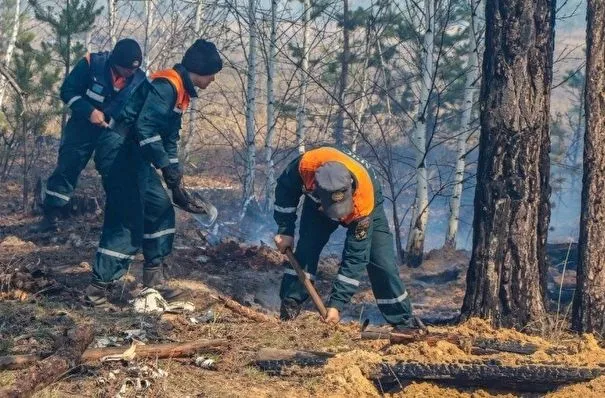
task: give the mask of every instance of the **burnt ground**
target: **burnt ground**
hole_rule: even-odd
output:
[[[258,350],[267,347],[338,352],[357,350],[381,352],[382,346],[359,341],[359,321],[368,318],[374,323],[383,322],[375,306],[367,277],[345,313],[343,323],[336,327],[324,326],[310,307],[297,321],[285,323],[257,324],[230,311],[211,297],[218,292],[262,312],[275,316],[279,306],[278,293],[284,258],[266,245],[245,243],[252,237],[257,242],[267,241],[271,233],[271,225],[253,210],[249,212],[242,228],[234,222],[237,202],[232,183],[219,179],[205,180],[189,177],[186,183],[208,188],[208,194],[223,213],[232,217],[220,225],[220,243],[213,245],[199,235],[197,224],[186,214],[179,211],[175,251],[168,261],[174,284],[190,289],[196,309],[194,314],[144,315],[133,313],[128,302],[140,289],[142,258],[137,258],[129,272],[112,290],[111,300],[116,306],[111,310],[90,309],[83,304],[82,293],[88,282],[102,223],[102,214],[87,214],[72,216],[61,221],[59,233],[41,234],[30,233],[29,228],[39,219],[20,206],[20,185],[14,182],[3,183],[0,193],[0,275],[13,275],[16,271],[32,277],[18,289],[9,288],[7,279],[0,279],[0,355],[47,352],[51,350],[54,336],[77,323],[93,322],[96,339],[112,338],[125,345],[125,331],[135,329],[144,331],[146,343],[189,341],[202,338],[225,338],[230,340],[230,349],[216,357],[216,369],[210,370],[197,367],[190,358],[154,361],[135,360],[134,365],[161,368],[168,376],[153,380],[148,388],[137,392],[129,387],[122,396],[289,396],[359,396],[376,394],[377,390],[358,389],[342,392],[342,382],[356,384],[346,372],[328,379],[318,376],[269,377],[248,364]],[[416,314],[430,323],[448,323],[456,318],[464,293],[464,279],[469,253],[434,251],[427,254],[423,267],[413,270],[402,268],[401,273],[413,300]],[[84,365],[36,395],[40,397],[79,396],[116,396],[129,376],[127,366],[118,364]],[[338,268],[338,256],[328,255],[320,263],[317,288],[326,297]],[[102,205],[102,193],[94,173],[90,172],[83,177],[78,193],[86,197],[95,196]],[[451,394],[428,383],[420,383],[421,389],[409,391],[409,396],[442,396]],[[560,267],[552,267],[550,278],[552,291],[557,293],[561,279]],[[21,373],[14,371],[0,372],[0,387],[10,384]],[[501,392],[469,389],[455,392],[461,396],[487,396]],[[563,296],[559,317],[563,318],[568,304]],[[562,291],[569,290],[570,278],[567,272]],[[200,322],[193,322],[190,317],[205,318]],[[554,330],[559,338],[562,330]]]

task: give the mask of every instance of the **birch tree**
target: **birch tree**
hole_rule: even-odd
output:
[[[435,23],[434,4],[433,0],[425,0],[423,20],[425,30],[422,51],[420,101],[417,110],[413,134],[411,138],[412,147],[415,152],[416,170],[416,192],[411,224],[411,228],[408,239],[406,258],[407,265],[411,267],[418,267],[422,263],[425,235],[428,218],[428,184],[426,162],[427,115],[429,108],[429,102],[434,76],[434,65],[433,58]]]
[[[249,0],[248,13],[249,43],[246,103],[246,141],[245,174],[242,213],[242,218],[245,213],[247,206],[254,198],[255,167],[256,163],[255,129],[256,91],[256,83],[257,73],[256,69],[257,47],[257,39],[256,4],[255,0]]]
[[[274,193],[276,184],[275,175],[275,168],[273,158],[273,151],[275,131],[275,102],[274,89],[275,67],[275,62],[277,50],[276,45],[276,16],[277,0],[271,0],[270,30],[269,47],[269,52],[267,56],[267,80],[266,84],[267,94],[267,132],[265,142],[265,162],[267,166],[267,176],[265,200],[265,211],[270,214],[273,210],[274,198]]]
[[[9,39],[5,55],[4,65],[7,69],[10,65],[15,47],[20,26],[20,6],[21,0],[15,0],[14,11],[14,16],[12,26],[11,35]],[[4,98],[7,85],[7,80],[3,74],[0,78],[0,110],[2,107]]]
[[[151,36],[154,19],[154,7],[153,0],[145,0],[144,3],[145,25],[145,33],[143,47],[143,70],[148,71],[150,70],[150,66]],[[195,101],[195,98],[191,99]],[[196,21],[197,23],[197,16]]]
[[[602,199],[605,176],[605,97],[603,90],[605,83],[605,3],[601,0],[587,0],[587,43],[585,120],[584,157],[584,177],[582,190],[579,247],[579,259],[577,273],[577,284],[573,306],[573,328],[581,332],[594,332],[602,335],[605,331],[605,272],[603,265],[605,254],[603,243],[605,236],[605,229],[602,221],[605,216],[605,204]]]
[[[486,29],[481,94],[481,129],[473,221],[473,249],[466,280],[466,292],[461,312],[463,319],[476,316],[491,320],[496,325],[517,327],[536,326],[545,318],[546,265],[545,252],[550,215],[549,158],[550,139],[549,132],[553,56],[555,0],[487,0],[486,5]]]
[[[305,133],[306,111],[306,100],[309,75],[309,27],[311,12],[311,7],[310,0],[303,0],[303,13],[302,17],[303,29],[303,36],[301,52],[300,83],[299,93],[296,116],[296,140],[299,154],[305,153]]]
[[[343,49],[341,59],[341,72],[338,93],[338,110],[334,134],[335,146],[342,147],[345,141],[344,136],[344,124],[346,93],[348,82],[350,55],[350,41],[349,34],[350,28],[349,23],[349,4],[348,0],[343,0],[343,17],[342,21],[343,29]]]
[[[117,11],[117,0],[107,0],[107,5],[109,36],[111,43],[112,49],[116,45],[117,39],[117,25],[116,21]]]
[[[469,46],[467,58],[467,70],[465,82],[463,113],[461,123],[461,127],[462,131],[458,132],[456,154],[456,164],[454,180],[453,191],[450,201],[450,212],[448,224],[444,248],[456,249],[456,238],[458,230],[460,207],[465,171],[467,150],[467,142],[474,129],[472,121],[472,117],[474,101],[474,95],[477,89],[479,74],[479,53],[477,31],[477,16],[476,12],[479,6],[479,0],[470,0],[470,25],[468,29],[468,34]]]

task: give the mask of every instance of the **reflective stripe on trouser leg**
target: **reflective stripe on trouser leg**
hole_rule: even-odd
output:
[[[373,220],[374,228],[372,238],[372,244],[370,254],[370,262],[368,265],[368,274],[377,303],[379,309],[387,322],[394,325],[399,324],[406,324],[411,320],[412,309],[410,300],[405,287],[399,275],[399,271],[395,261],[395,256],[393,246],[393,237],[389,228],[384,210],[381,205],[381,208],[375,210]]]
[[[101,137],[95,160],[96,165],[103,178],[103,184],[106,194],[106,201],[103,230],[93,269],[93,278],[103,282],[108,282],[118,279],[127,272],[129,265],[142,244],[143,236],[143,212],[144,208],[140,191],[142,178],[146,178],[145,174],[141,175],[137,153],[133,148],[133,144],[114,132],[109,131]]]
[[[145,211],[144,216],[143,252],[146,265],[156,265],[161,264],[163,258],[171,253],[173,245],[175,233],[175,212],[169,197],[161,183],[160,177],[149,165],[149,170],[144,200]]]
[[[56,167],[47,182],[47,191],[44,202],[44,207],[61,207],[67,204],[71,195],[77,184],[78,177],[86,166],[93,153],[99,134],[99,128],[86,121],[71,118],[66,125],[63,131]]]
[[[331,234],[338,226],[338,222],[332,221],[318,210],[319,205],[310,200],[305,197],[300,222],[299,237],[294,254],[301,266],[308,274],[313,276],[316,274],[319,257],[323,248],[328,241]],[[280,299],[291,298],[301,303],[307,299],[308,295],[304,287],[299,281],[295,271],[291,267],[287,267],[284,273],[280,289]]]

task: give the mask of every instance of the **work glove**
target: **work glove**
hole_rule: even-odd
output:
[[[167,166],[161,169],[164,180],[168,188],[173,190],[179,186],[181,182],[183,174],[178,164],[174,163]]]
[[[172,189],[172,199],[174,204],[183,210],[195,214],[204,214],[214,219],[216,218],[217,211],[215,207],[200,194],[196,192],[191,193],[180,184]]]

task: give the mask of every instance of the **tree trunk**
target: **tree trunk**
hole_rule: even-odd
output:
[[[8,44],[5,55],[4,64],[6,68],[9,68],[14,50],[20,26],[20,6],[21,0],[15,0],[15,13],[13,21],[12,32]],[[7,84],[7,81],[3,74],[0,77],[0,110],[2,107],[4,98]]]
[[[334,132],[334,137],[336,146],[343,147],[345,142],[344,137],[344,119],[345,111],[346,91],[348,83],[348,72],[350,56],[349,23],[348,24],[349,5],[348,0],[343,0],[343,49],[341,63],[341,71],[338,95],[338,110],[335,129]]]
[[[267,170],[267,176],[265,200],[265,211],[270,214],[273,210],[274,200],[274,193],[276,184],[275,173],[275,168],[273,160],[274,134],[275,136],[274,85],[275,64],[276,52],[276,16],[277,0],[271,0],[271,25],[269,51],[267,62],[267,132],[265,142],[265,159]]]
[[[246,208],[254,196],[255,167],[256,159],[255,136],[256,81],[257,32],[256,15],[256,5],[255,0],[249,0],[248,18],[249,20],[249,49],[247,79],[246,112],[246,156],[244,190],[242,212],[242,219],[245,212]]]
[[[154,12],[154,6],[152,0],[147,0],[144,2],[145,14],[145,34],[143,46],[143,70],[149,71],[150,67],[150,36],[152,31]],[[192,103],[194,99],[196,98],[192,98]]]
[[[188,134],[185,138],[180,148],[181,157],[184,161],[188,161],[188,156],[191,151],[195,129],[196,116],[198,112],[198,97],[192,97],[188,111]],[[203,12],[202,8],[203,4],[203,0],[198,0],[196,6],[194,20],[194,26],[193,28],[194,34],[191,40],[191,44],[201,37],[201,25],[203,16]]]
[[[427,116],[431,89],[433,84],[434,70],[433,55],[435,22],[433,1],[425,0],[424,5],[425,31],[423,49],[422,47],[423,58],[421,70],[422,79],[421,84],[420,99],[412,139],[412,145],[416,154],[416,194],[412,218],[411,230],[409,234],[406,255],[406,264],[411,267],[417,267],[421,265],[423,256],[425,235],[428,218],[428,183],[426,165],[426,150]]]
[[[457,159],[455,172],[453,192],[450,202],[450,213],[444,248],[456,249],[456,240],[458,229],[461,199],[465,170],[466,143],[474,127],[472,121],[472,113],[476,88],[479,75],[478,66],[479,61],[478,40],[476,33],[476,13],[478,0],[470,0],[471,16],[469,31],[469,50],[467,64],[467,72],[465,84],[465,89],[464,108],[461,123],[462,131],[458,133],[457,144]]]
[[[370,55],[370,27],[368,23],[365,29],[364,52],[364,62],[362,68],[361,97],[359,109],[357,111],[355,131],[351,146],[352,151],[356,153],[361,126],[363,122],[363,117],[368,103],[367,98],[368,72],[368,67]]]
[[[584,142],[584,176],[583,180],[579,245],[579,259],[577,273],[577,284],[573,307],[573,327],[580,332],[594,332],[602,335],[605,330],[605,250],[603,243],[605,239],[605,228],[602,221],[605,216],[605,204],[602,199],[605,176],[605,97],[603,90],[605,83],[605,3],[601,0],[587,0],[587,55],[585,87],[586,126]]]
[[[481,130],[473,222],[473,250],[467,277],[466,293],[462,309],[462,319],[474,316],[490,319],[496,325],[523,327],[532,324],[536,327],[545,317],[544,299],[546,280],[545,246],[550,216],[549,188],[549,106],[552,75],[555,5],[554,0],[488,0],[486,4],[486,47],[484,55],[481,97]]]
[[[117,32],[116,21],[116,6],[117,0],[107,0],[108,11],[108,21],[109,35],[111,43],[112,49],[115,45],[117,41],[116,36]]]
[[[305,153],[305,133],[306,111],[306,93],[308,84],[309,62],[309,33],[310,13],[310,0],[303,0],[303,41],[301,51],[301,57],[300,86],[298,106],[296,120],[297,118],[296,135],[299,155]]]

